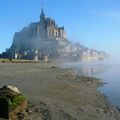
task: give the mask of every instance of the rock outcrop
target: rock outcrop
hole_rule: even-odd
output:
[[[0,89],[0,118],[3,118],[12,120],[18,116],[16,115],[23,111],[27,108],[27,101],[26,99],[16,87],[12,86],[4,86],[4,87]]]

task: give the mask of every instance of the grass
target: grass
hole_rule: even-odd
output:
[[[21,95],[18,96],[16,96],[11,99],[9,99],[8,104],[10,108],[11,109],[9,110],[14,109],[18,106],[22,104],[21,103],[25,100],[27,99],[23,96]]]
[[[16,59],[5,59],[1,58],[0,61],[0,63],[38,63],[40,61],[28,60]]]
[[[0,59],[0,62],[3,63],[10,62],[10,60],[8,59]]]

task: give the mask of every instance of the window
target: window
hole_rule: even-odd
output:
[[[54,31],[52,31],[52,37],[54,37]]]
[[[56,33],[56,38],[58,35],[56,31]]]
[[[51,35],[51,31],[49,31],[49,37],[53,36]]]

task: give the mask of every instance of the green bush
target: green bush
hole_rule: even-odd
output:
[[[9,57],[9,61],[12,61],[14,59],[10,58]]]
[[[6,63],[6,61],[5,60],[1,60],[2,63]]]
[[[20,105],[26,98],[24,96],[20,95],[18,96],[16,96],[11,99],[10,98],[8,103],[11,110],[12,109],[13,109]]]

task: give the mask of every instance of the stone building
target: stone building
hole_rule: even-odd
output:
[[[37,26],[37,35],[38,37],[42,37],[46,38],[44,37],[51,38],[64,38],[65,40],[66,36],[66,32],[64,31],[64,27],[59,27],[57,26],[55,21],[51,18],[46,18],[42,7],[40,18],[40,21]]]

